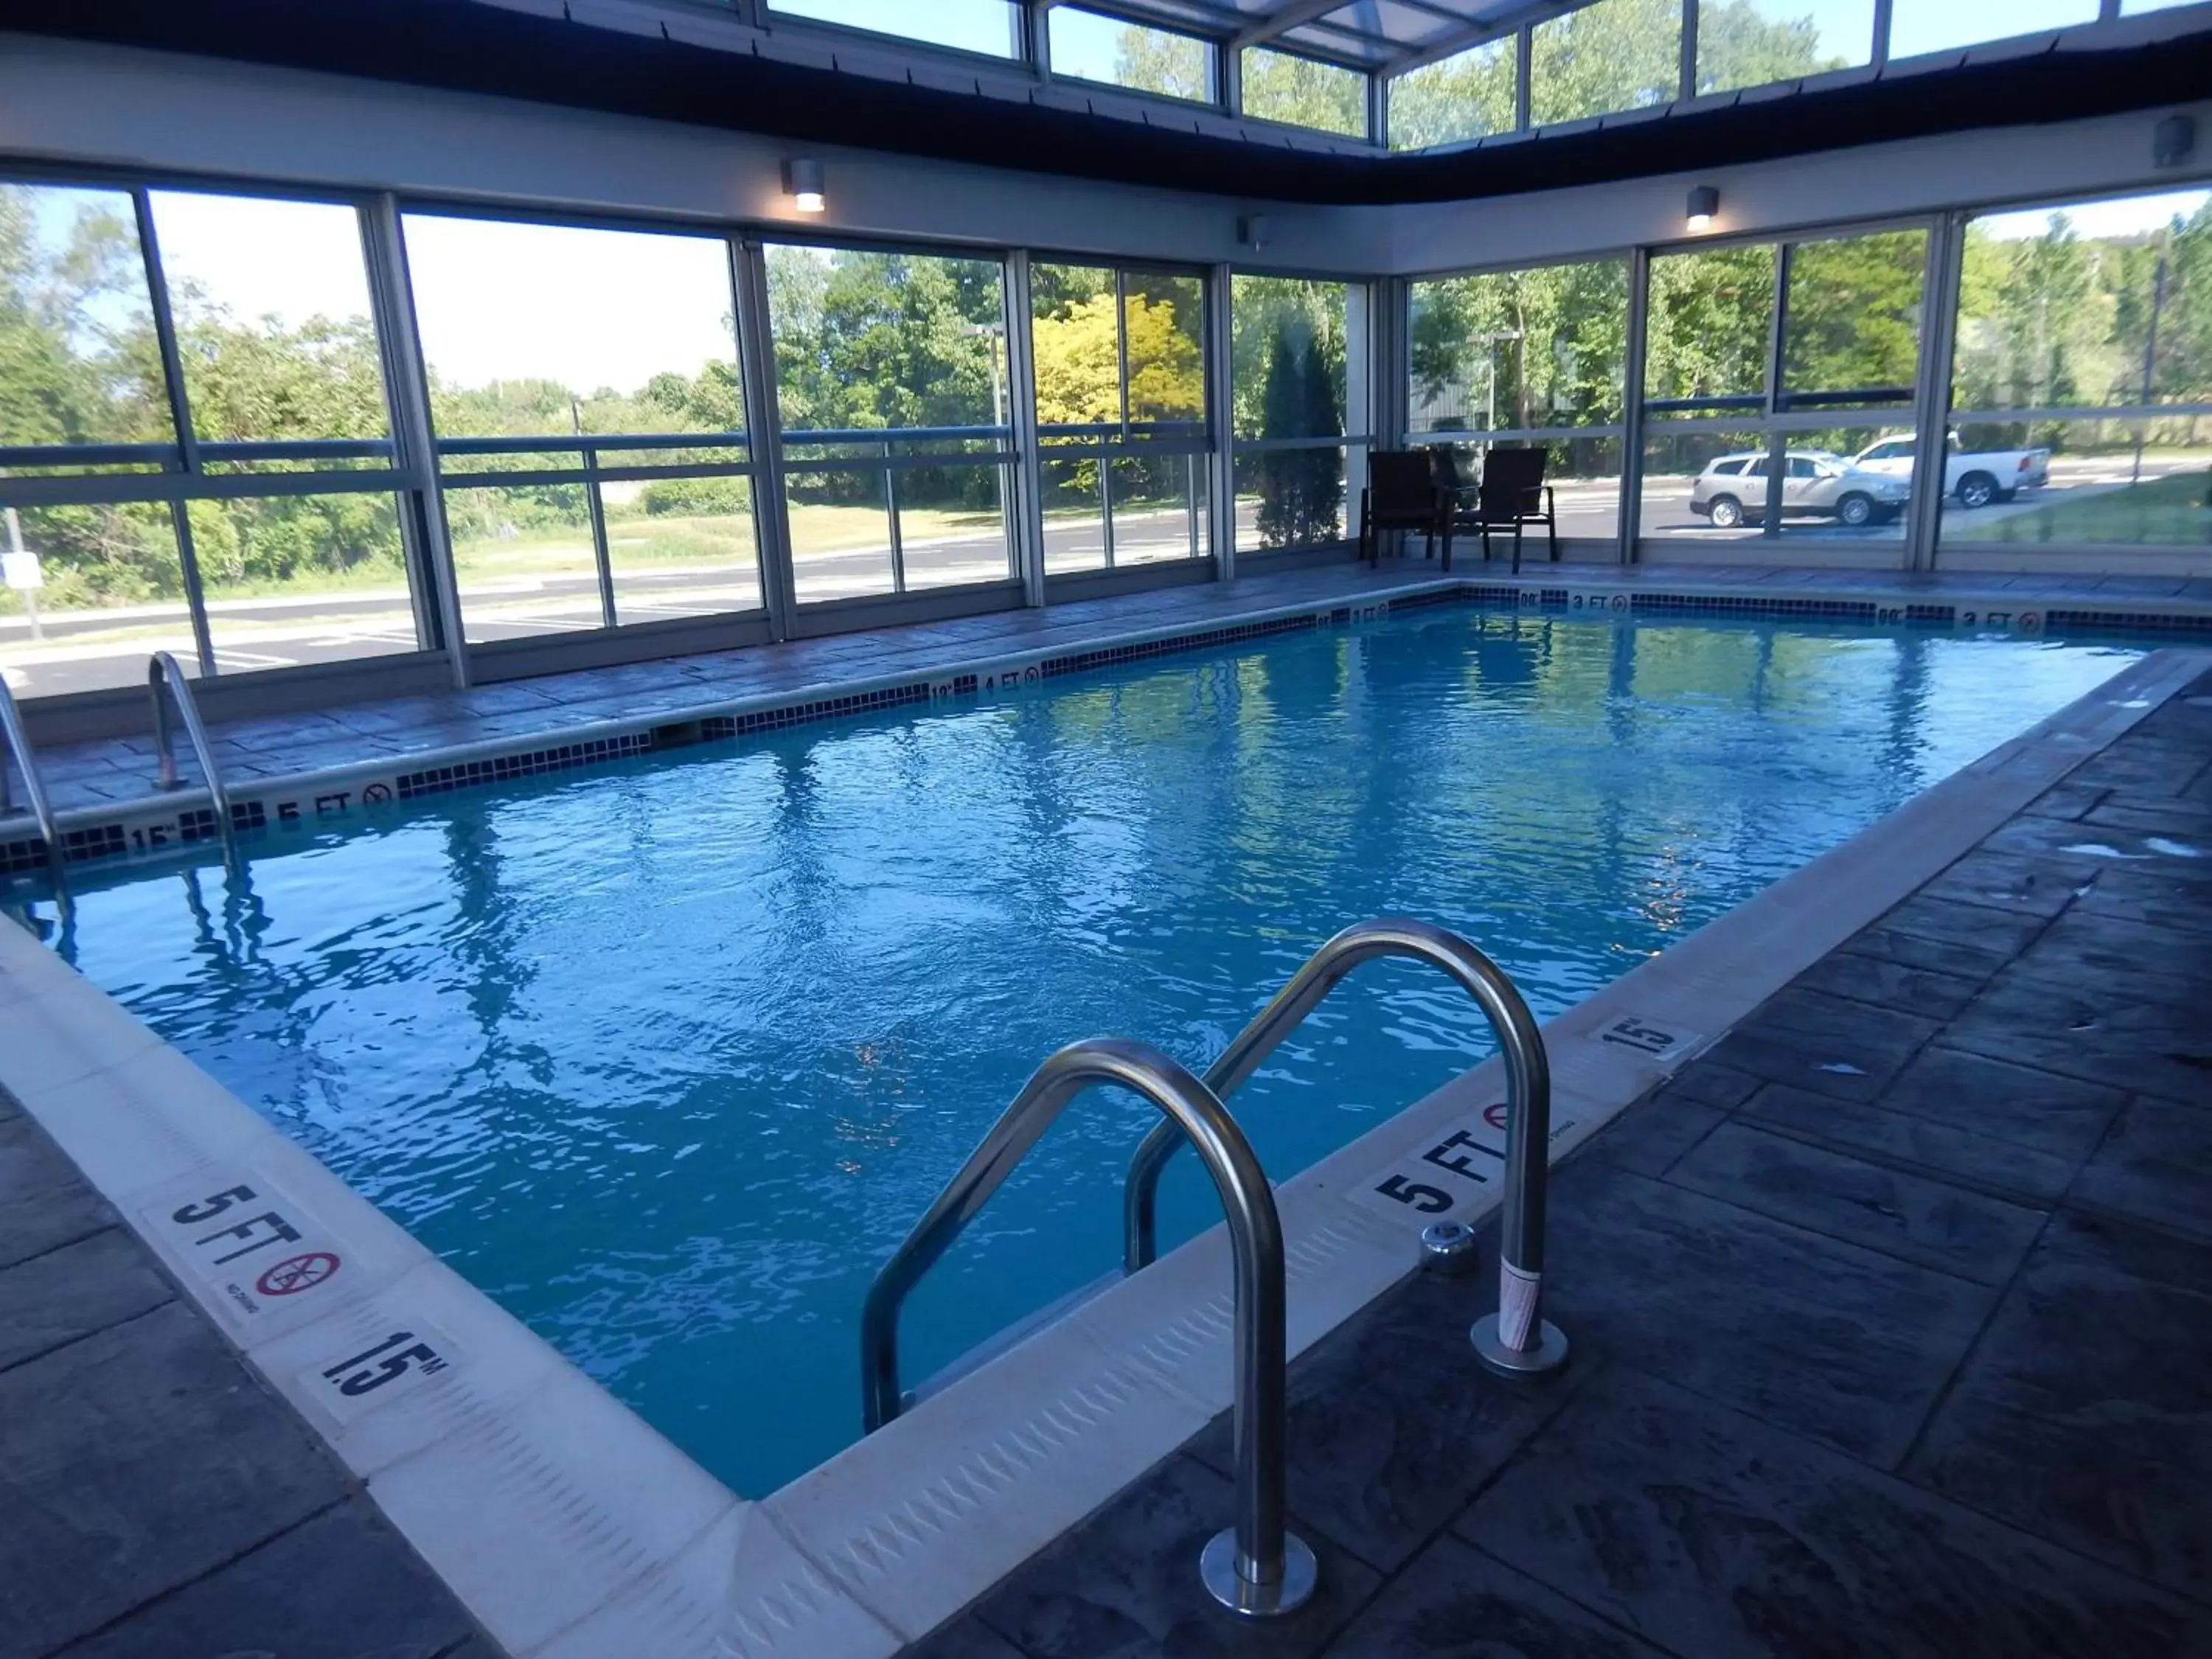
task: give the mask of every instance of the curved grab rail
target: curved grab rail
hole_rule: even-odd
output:
[[[1047,1059],[878,1273],[866,1300],[861,1333],[866,1428],[872,1432],[899,1415],[903,1405],[898,1375],[897,1322],[902,1303],[1073,1097],[1095,1084],[1115,1084],[1143,1095],[1161,1110],[1168,1134],[1188,1139],[1211,1173],[1226,1215],[1234,1260],[1235,1397],[1232,1425],[1238,1495],[1235,1527],[1208,1545],[1203,1565],[1210,1590],[1233,1609],[1255,1615],[1289,1611],[1310,1596],[1315,1578],[1312,1553],[1285,1530],[1285,1302],[1283,1234],[1269,1183],[1254,1152],[1215,1093],[1173,1059],[1149,1045],[1115,1039],[1091,1039],[1068,1045]],[[1232,1582],[1215,1583],[1225,1557],[1233,1564]]]
[[[1412,918],[1383,918],[1347,927],[1324,944],[1207,1069],[1202,1081],[1224,1099],[1245,1081],[1356,966],[1375,957],[1394,956],[1428,962],[1446,972],[1477,1001],[1498,1038],[1507,1075],[1506,1187],[1500,1251],[1500,1313],[1476,1326],[1475,1346],[1493,1367],[1515,1372],[1552,1370],[1565,1358],[1565,1339],[1539,1318],[1551,1112],[1548,1060],[1536,1021],[1509,976],[1475,946],[1449,931]],[[1157,1199],[1159,1179],[1178,1142],[1164,1123],[1150,1131],[1132,1157],[1124,1192],[1124,1270],[1135,1273],[1157,1256]],[[1495,1322],[1495,1342],[1484,1334]]]
[[[25,793],[47,852],[48,861],[58,886],[63,879],[64,859],[59,830],[16,703],[4,681],[0,681],[0,730],[4,730],[7,744],[23,777]],[[13,809],[8,782],[5,755],[0,755],[0,818],[11,815]]]
[[[165,679],[202,770],[216,815],[219,832],[227,843],[232,839],[233,829],[228,792],[218,774],[211,746],[188,680],[171,652],[155,652],[149,662],[149,683],[159,769],[158,787],[166,791],[179,787],[168,714],[168,700],[163,695]]]

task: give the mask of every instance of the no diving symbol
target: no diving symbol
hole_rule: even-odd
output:
[[[1502,1102],[1494,1103],[1485,1109],[1483,1115],[1485,1122],[1491,1127],[1503,1133],[1508,1129],[1509,1115],[1507,1105]]]
[[[291,1257],[270,1267],[256,1281],[257,1289],[264,1295],[275,1297],[288,1296],[308,1290],[329,1279],[340,1268],[340,1257],[329,1252],[315,1251]]]
[[[380,782],[373,782],[362,787],[362,799],[364,804],[380,804],[387,802],[392,799],[392,792],[389,785]]]

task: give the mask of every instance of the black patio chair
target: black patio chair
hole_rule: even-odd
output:
[[[1550,562],[1559,560],[1554,492],[1544,481],[1548,451],[1540,446],[1523,448],[1492,448],[1485,458],[1480,485],[1470,486],[1462,482],[1452,451],[1440,447],[1436,452],[1438,472],[1451,503],[1450,517],[1452,531],[1474,530],[1480,535],[1485,562],[1491,558],[1490,532],[1510,527],[1513,536],[1512,573],[1517,574],[1522,564],[1523,527],[1540,524],[1546,527]]]
[[[1421,451],[1374,451],[1369,455],[1367,483],[1361,495],[1358,556],[1362,562],[1379,565],[1382,537],[1388,532],[1419,531],[1425,536],[1428,556],[1433,556],[1441,542],[1444,570],[1450,569],[1450,510],[1449,499],[1435,477],[1429,453]]]

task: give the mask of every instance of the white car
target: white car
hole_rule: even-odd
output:
[[[1898,514],[1909,497],[1909,481],[1867,472],[1825,451],[1790,450],[1785,455],[1780,506],[1781,516],[1831,516],[1845,526],[1856,529]],[[1694,481],[1689,507],[1718,528],[1729,529],[1763,520],[1768,497],[1768,455],[1764,452],[1744,452],[1716,457]]]
[[[1964,507],[1974,508],[2011,500],[2020,489],[2042,486],[2048,478],[2049,450],[1966,451],[1954,431],[1947,450],[1943,489]],[[1909,480],[1914,469],[1915,439],[1911,434],[1883,438],[1853,458],[1850,465],[1864,471]]]

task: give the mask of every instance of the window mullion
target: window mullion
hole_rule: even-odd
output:
[[[146,270],[149,296],[181,467],[187,481],[200,477],[203,468],[182,370],[181,357],[165,275],[161,265],[149,191],[141,186],[131,191],[142,255]],[[171,501],[173,526],[179,552],[180,574],[202,675],[213,678],[218,672],[185,495],[182,492]]]

